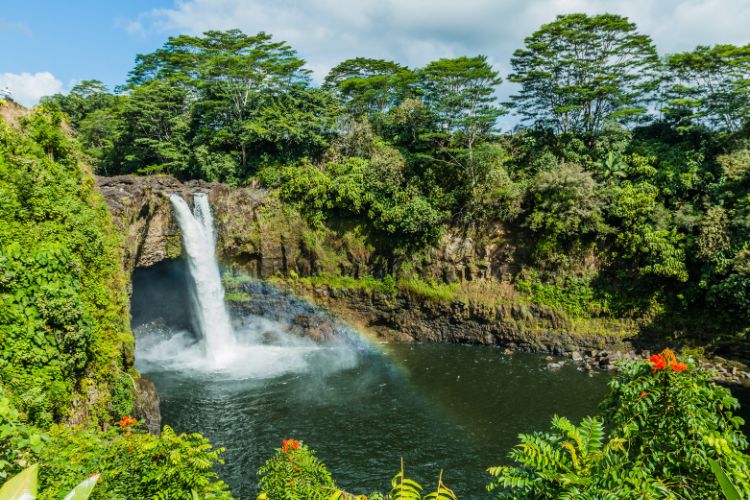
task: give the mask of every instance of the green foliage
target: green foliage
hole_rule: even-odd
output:
[[[232,498],[225,483],[219,480],[212,467],[223,462],[219,457],[223,450],[214,448],[199,434],[177,434],[166,425],[159,437],[136,431],[118,431],[98,432],[86,429],[56,426],[49,430],[50,439],[39,455],[42,492],[40,499],[59,498],[60,493],[67,491],[74,486],[80,477],[99,472],[101,479],[94,494],[101,498],[162,498],[191,500],[193,490],[203,499],[227,499]]]
[[[190,490],[194,490],[203,498],[231,498],[226,485],[220,481],[213,468],[222,462],[220,458],[223,449],[215,449],[199,434],[177,434],[166,425],[159,437],[138,431],[129,426],[117,430],[99,431],[89,428],[54,425],[44,433],[18,420],[18,414],[5,397],[0,402],[0,479],[20,471],[34,461],[40,463],[40,499],[57,499],[78,485],[83,492],[86,487],[79,485],[81,478],[97,474],[101,475],[94,498],[160,498],[191,499]]]
[[[732,482],[745,496],[750,490],[750,459],[743,452],[748,446],[741,429],[742,419],[733,414],[739,405],[728,390],[711,382],[711,374],[679,361],[670,350],[665,350],[662,354],[653,356],[649,363],[642,361],[624,363],[621,372],[610,381],[610,392],[602,404],[603,417],[585,418],[578,428],[562,417],[554,417],[552,432],[520,435],[521,444],[509,454],[515,465],[490,468],[490,472],[495,478],[488,489],[499,490],[498,498],[719,498],[722,489],[713,471],[716,462],[723,464],[727,478],[720,483]]]
[[[284,447],[275,449],[275,453],[259,470],[261,492],[271,499],[308,499],[312,500],[321,499],[329,499],[338,489],[325,465],[315,456],[315,452],[303,444],[291,440],[297,447],[288,447],[286,439]]]
[[[458,285],[456,284],[450,284],[438,283],[433,279],[425,280],[417,276],[414,275],[402,278],[398,281],[398,288],[402,290],[428,300],[443,301],[448,302],[454,300]]]
[[[709,461],[713,472],[717,479],[724,495],[727,500],[741,500],[741,496],[739,492],[727,476],[725,472],[715,460],[711,459]]]
[[[521,443],[509,453],[509,457],[519,465],[493,467],[487,470],[495,478],[488,486],[488,491],[501,490],[496,498],[593,498],[591,489],[600,494],[605,492],[596,486],[596,475],[602,466],[613,459],[613,455],[624,450],[624,440],[620,439],[605,440],[604,422],[599,418],[586,417],[577,427],[564,417],[555,416],[552,420],[552,431],[543,433],[523,434],[519,436]]]
[[[37,498],[38,484],[38,464],[34,464],[6,482],[0,489],[0,500],[33,500]],[[67,494],[65,495],[64,500],[87,500],[91,495],[100,477],[97,473],[81,482]]]
[[[261,172],[261,177],[267,182],[273,182],[277,185],[282,199],[297,205],[313,224],[321,224],[330,218],[341,217],[361,218],[368,221],[373,232],[391,238],[391,246],[402,246],[419,245],[435,241],[444,215],[414,186],[401,187],[387,180],[395,174],[385,169],[385,165],[378,162],[378,157],[374,156],[372,161],[352,156],[340,162],[332,162],[320,167],[305,161],[298,165],[284,167],[278,172],[268,169]],[[376,146],[376,150],[388,149],[383,146]]]
[[[115,412],[128,411],[132,396],[130,391],[116,391],[127,376],[122,360],[132,359],[133,342],[127,322],[127,294],[120,262],[119,236],[115,232],[105,207],[80,159],[76,143],[61,131],[61,114],[41,108],[22,121],[21,128],[12,128],[0,122],[0,336],[4,341],[0,353],[0,378],[14,403],[29,421],[46,424],[68,417],[74,399],[86,406],[85,394],[96,393],[97,406],[88,409],[92,422],[107,422]]]
[[[698,46],[694,51],[673,54],[668,57],[667,62],[670,75],[667,86],[668,100],[665,107],[666,112],[681,128],[704,124],[730,131],[737,131],[747,124],[750,117],[750,112],[748,79],[750,78],[750,45],[739,47],[724,44],[712,47]]]
[[[543,256],[550,253],[559,254],[570,247],[571,242],[577,242],[587,237],[591,239],[602,233],[608,232],[604,220],[604,203],[602,191],[590,174],[577,165],[565,164],[553,170],[540,171],[533,179],[527,193],[525,225],[540,237],[537,251]]]
[[[391,491],[385,496],[375,491],[369,495],[354,495],[338,488],[324,464],[315,456],[315,452],[299,441],[284,439],[282,448],[277,448],[274,453],[259,470],[261,493],[257,496],[258,500],[274,500],[279,499],[300,500],[304,499],[351,500],[442,500],[457,500],[456,494],[443,483],[441,470],[435,491],[422,496],[423,487],[419,483],[405,476],[403,458],[401,462],[401,470],[391,479]]]
[[[628,461],[661,478],[675,491],[682,491],[694,498],[708,498],[716,495],[717,487],[708,459],[715,459],[725,466],[731,478],[742,491],[750,493],[750,463],[743,451],[749,446],[741,428],[743,420],[734,414],[739,405],[728,389],[711,382],[712,374],[693,368],[680,373],[668,368],[653,373],[650,365],[644,361],[625,365],[623,372],[610,382],[610,392],[602,404],[605,420],[612,427],[611,436],[624,439],[628,444]]]
[[[585,14],[559,15],[556,20],[543,26],[525,40],[525,47],[516,51],[511,60],[513,71],[508,80],[521,84],[521,90],[512,97],[516,111],[526,120],[563,133],[572,131],[593,132],[601,129],[608,120],[627,121],[645,113],[645,99],[655,85],[654,73],[658,62],[656,50],[648,36],[638,33],[635,25],[623,17],[612,14],[589,16]]]
[[[332,69],[326,77],[323,87],[330,89],[337,94],[344,103],[349,113],[353,115],[371,115],[376,119],[413,92],[412,87],[417,78],[415,73],[400,64],[391,61],[363,58],[345,60]]]
[[[529,273],[529,275],[513,283],[516,289],[528,295],[530,302],[546,305],[564,311],[574,317],[588,317],[604,315],[609,312],[608,301],[597,296],[590,278],[562,277],[556,283],[548,283],[544,281],[535,273]]]
[[[396,282],[392,276],[387,275],[382,279],[378,279],[368,275],[358,278],[328,273],[321,273],[315,276],[305,277],[292,277],[292,278],[309,285],[322,285],[337,289],[355,289],[380,292],[389,294],[393,294],[396,289]]]
[[[46,434],[39,432],[20,422],[18,412],[12,405],[9,399],[5,397],[0,397],[0,479],[6,479],[12,474],[16,473],[30,463],[34,457],[40,453],[45,443],[49,439]]]

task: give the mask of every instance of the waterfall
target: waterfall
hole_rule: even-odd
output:
[[[194,286],[191,294],[193,303],[196,327],[204,342],[206,354],[215,367],[221,367],[233,356],[236,346],[236,342],[229,315],[224,302],[224,292],[219,269],[215,256],[215,238],[212,215],[206,194],[199,193],[194,196],[195,206],[193,212],[182,197],[176,194],[169,195],[182,235],[182,239],[190,273]]]

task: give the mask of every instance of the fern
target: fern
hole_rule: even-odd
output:
[[[401,470],[393,478],[391,482],[392,488],[389,494],[389,500],[422,500],[421,492],[423,488],[420,484],[413,480],[406,478],[404,468],[404,462],[402,457],[401,462]]]

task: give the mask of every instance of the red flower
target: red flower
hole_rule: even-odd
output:
[[[687,370],[687,364],[683,362],[678,362],[680,363],[675,363],[672,365],[672,369],[676,372],[681,372]]]
[[[299,442],[293,439],[284,439],[282,442],[282,451],[286,453],[290,451],[291,450],[298,450],[300,446]]]
[[[649,358],[649,362],[652,363],[652,371],[655,372],[663,369],[667,366],[666,362],[663,357],[659,354],[655,354]]]

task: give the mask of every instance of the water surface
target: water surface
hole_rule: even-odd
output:
[[[308,369],[265,378],[230,380],[223,376],[167,370],[142,366],[159,391],[164,422],[180,432],[201,431],[215,445],[227,448],[220,473],[239,498],[252,498],[256,492],[256,470],[284,438],[296,438],[312,446],[343,488],[360,493],[387,489],[391,476],[398,470],[400,457],[404,457],[408,474],[425,484],[432,484],[443,467],[446,483],[463,498],[482,498],[488,478],[485,468],[503,462],[506,452],[517,443],[517,434],[548,428],[551,415],[558,413],[576,420],[594,412],[606,389],[605,374],[589,376],[569,366],[555,372],[548,371],[541,356],[519,353],[506,357],[499,349],[475,346],[427,344],[391,344],[372,351],[357,350],[357,362],[334,369],[330,363],[336,347],[307,352]]]

